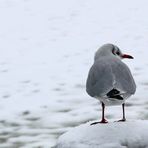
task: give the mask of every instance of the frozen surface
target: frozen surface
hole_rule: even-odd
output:
[[[94,52],[103,44],[108,42],[116,44],[121,48],[123,52],[128,53],[136,58],[133,60],[124,60],[129,66],[133,74],[137,84],[137,93],[127,101],[126,111],[127,119],[148,119],[148,79],[147,75],[148,71],[148,21],[147,17],[148,11],[147,7],[148,1],[130,0],[121,1],[117,0],[61,0],[0,0],[0,16],[1,20],[0,25],[0,148],[23,148],[50,147],[54,146],[59,135],[67,131],[73,127],[92,120],[97,120],[101,115],[99,102],[87,95],[85,91],[85,83],[89,69],[93,62]],[[121,105],[114,107],[107,107],[106,114],[106,118],[115,120],[121,118]]]
[[[140,120],[142,121],[130,121],[122,123],[120,122],[105,124],[99,124],[90,126],[90,123],[85,124],[77,127],[62,135],[59,139],[56,148],[148,148],[148,125],[148,121]]]

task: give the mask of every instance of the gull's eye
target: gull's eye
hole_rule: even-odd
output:
[[[120,52],[118,51],[115,53],[118,55],[120,55]]]

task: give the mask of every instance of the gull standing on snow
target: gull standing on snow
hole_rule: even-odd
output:
[[[122,104],[123,113],[123,117],[120,121],[126,121],[125,114],[124,105],[125,107],[125,100],[135,93],[136,89],[136,85],[131,73],[127,65],[121,61],[124,58],[134,59],[131,55],[123,54],[119,48],[115,45],[111,44],[106,44],[99,48],[95,55],[94,59],[94,63],[91,68],[88,75],[86,86],[86,90],[88,94],[92,97],[96,98],[101,101],[102,107],[102,119],[100,122],[96,122],[91,124],[103,123],[107,123],[108,122],[105,118],[104,112],[105,108],[105,105],[118,105]]]

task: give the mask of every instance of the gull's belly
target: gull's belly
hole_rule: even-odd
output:
[[[96,96],[95,98],[101,102],[102,102],[106,105],[109,106],[120,105],[124,103],[127,99],[128,98],[132,95],[126,95],[128,94],[124,95],[123,96],[123,100],[121,100],[114,98],[108,98],[107,96],[99,97]]]

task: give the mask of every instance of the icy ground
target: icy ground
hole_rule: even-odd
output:
[[[59,138],[56,148],[148,148],[148,139],[147,141],[148,135],[148,121],[144,120],[137,120],[139,121],[122,122],[124,123],[120,122],[105,124],[99,124],[91,126],[90,123],[85,124],[78,127],[74,128],[63,135]]]
[[[93,61],[94,52],[103,44],[108,42],[116,44],[126,53],[128,53],[136,58],[133,60],[125,60],[131,69],[137,84],[137,93],[127,101],[126,114],[128,119],[148,119],[148,79],[147,75],[148,71],[148,21],[147,17],[148,11],[147,7],[148,1],[146,0],[141,1],[137,0],[124,1],[114,0],[61,0],[0,0],[0,91],[0,148],[23,148],[50,147],[54,146],[58,137],[63,133],[73,127],[91,120],[96,120],[100,118],[101,114],[101,108],[98,102],[94,99],[89,97],[85,91],[85,83],[88,71]],[[121,118],[121,106],[107,107],[106,118],[115,120]]]

